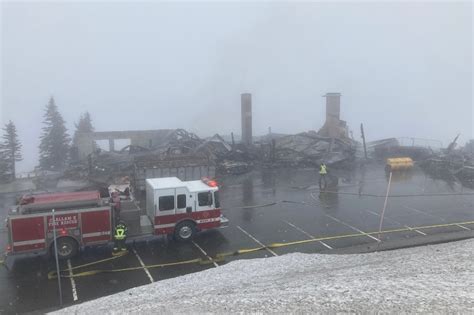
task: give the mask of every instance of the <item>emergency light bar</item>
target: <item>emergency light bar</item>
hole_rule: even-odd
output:
[[[206,177],[202,177],[204,178],[201,178],[202,182],[203,182],[209,186],[210,187],[216,187],[218,186],[217,181],[210,179]]]

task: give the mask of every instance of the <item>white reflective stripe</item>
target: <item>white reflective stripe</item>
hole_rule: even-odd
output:
[[[45,243],[45,239],[38,239],[36,240],[31,240],[25,241],[13,242],[13,246],[16,246],[31,245]]]
[[[220,221],[222,219],[220,217],[216,217],[214,218],[210,218],[198,220],[195,220],[197,224],[201,224],[205,223],[216,222]],[[154,227],[155,229],[162,228],[166,228],[173,227],[177,224],[175,223],[168,223],[170,224],[165,224],[155,225]]]
[[[110,231],[102,231],[100,232],[85,233],[81,236],[84,238],[90,237],[94,237],[106,235],[110,235]]]
[[[177,224],[173,223],[169,223],[171,224],[166,224],[154,225],[155,230],[156,229],[161,228],[166,228],[173,227]]]
[[[205,219],[197,220],[195,221],[199,224],[204,223],[216,222],[221,220],[221,218],[220,217],[216,217],[215,218],[211,218]]]

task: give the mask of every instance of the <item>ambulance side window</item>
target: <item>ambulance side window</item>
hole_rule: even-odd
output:
[[[199,206],[212,206],[213,201],[212,194],[211,192],[201,192],[203,193],[198,193],[198,202]]]
[[[177,208],[180,209],[186,208],[186,196],[185,194],[181,194],[177,196]]]
[[[174,203],[174,198],[176,198],[172,195],[170,196],[165,196],[159,197],[159,210],[161,211],[172,210],[175,208]]]

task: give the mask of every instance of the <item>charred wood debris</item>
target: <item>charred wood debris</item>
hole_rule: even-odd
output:
[[[193,133],[178,128],[159,144],[151,148],[130,145],[119,151],[111,152],[97,149],[84,160],[72,162],[64,174],[64,178],[85,179],[98,185],[117,181],[118,178],[129,178],[146,177],[150,169],[165,169],[159,175],[185,177],[179,172],[188,172],[185,179],[189,181],[189,169],[194,167],[207,168],[193,177],[205,175],[211,176],[231,174],[236,175],[245,173],[257,168],[300,167],[317,167],[322,161],[331,167],[344,168],[351,168],[366,162],[364,149],[361,143],[349,138],[333,138],[323,137],[315,131],[311,131],[290,135],[272,133],[259,137],[254,137],[254,143],[248,147],[234,140],[234,136],[221,136],[217,134],[211,137],[202,139]],[[464,148],[456,148],[457,137],[446,149],[434,149],[425,146],[401,145],[397,139],[391,138],[366,143],[367,161],[383,161],[386,157],[406,156],[410,157],[431,176],[451,180],[458,180],[472,188],[474,181],[474,141],[469,142]]]
[[[215,168],[215,174],[242,174],[258,167],[316,167],[319,163],[324,162],[329,165],[348,165],[354,161],[357,143],[350,139],[333,139],[320,136],[313,131],[292,135],[269,134],[261,137],[255,137],[253,145],[247,146],[233,141],[231,137],[223,137],[217,134],[211,137],[203,139],[192,133],[182,129],[178,129],[168,136],[166,140],[152,148],[130,145],[119,151],[111,152],[97,149],[85,159],[71,163],[64,175],[66,178],[79,179],[87,179],[94,182],[104,183],[125,176],[133,177],[139,169],[150,168],[157,168],[176,169],[197,166],[210,166]],[[171,169],[170,176],[174,173]]]
[[[457,142],[459,135],[457,135],[451,143],[445,148],[433,148],[429,146],[405,145],[400,145],[399,141],[395,138],[379,140],[369,143],[369,147],[372,154],[375,158],[380,160],[385,158],[398,156],[411,157],[421,169],[432,178],[445,180],[449,182],[459,182],[467,187],[474,188],[474,140],[470,140],[464,147],[459,147]]]

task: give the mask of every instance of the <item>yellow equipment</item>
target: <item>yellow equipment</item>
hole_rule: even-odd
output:
[[[401,171],[408,170],[413,168],[414,164],[413,160],[409,157],[401,157],[399,158],[388,158],[386,164],[386,170],[389,171]]]

